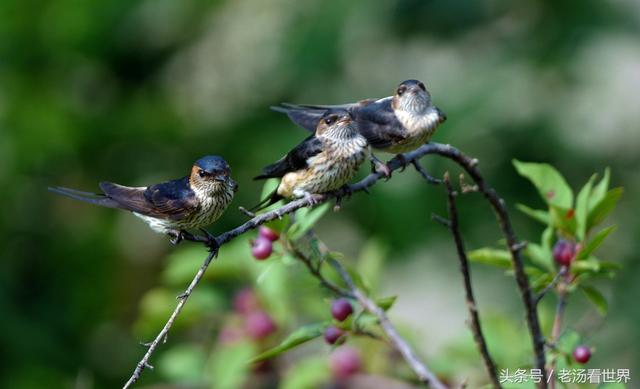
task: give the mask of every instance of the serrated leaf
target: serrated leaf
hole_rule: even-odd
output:
[[[581,285],[580,288],[584,293],[587,298],[595,307],[600,314],[600,315],[605,316],[607,312],[608,308],[608,304],[606,300],[602,294],[598,290],[593,287],[585,285]]]
[[[550,216],[548,212],[544,210],[537,210],[529,207],[523,204],[517,203],[516,208],[528,216],[546,225],[550,224]]]
[[[514,160],[513,163],[519,174],[531,181],[538,190],[541,196],[547,204],[554,205],[558,207],[568,209],[572,207],[573,203],[573,193],[571,189],[564,178],[555,168],[548,164],[544,163],[530,163]]]
[[[603,199],[607,192],[609,187],[610,177],[610,169],[607,167],[604,172],[603,178],[598,184],[593,187],[589,200],[589,212]]]
[[[576,235],[579,241],[583,241],[586,235],[587,225],[587,219],[589,211],[589,201],[592,190],[593,183],[597,175],[593,174],[588,181],[580,191],[576,199],[575,214],[577,227],[576,228]]]
[[[483,248],[471,251],[468,254],[469,259],[474,262],[495,266],[500,268],[509,269],[512,267],[511,256],[510,252],[506,250],[493,249],[489,248]]]
[[[381,298],[375,300],[376,305],[377,305],[385,311],[388,311],[393,305],[397,299],[398,296],[389,296]]]
[[[251,359],[250,362],[253,363],[272,358],[285,352],[299,345],[314,339],[320,337],[323,333],[328,324],[326,321],[321,323],[317,323],[306,325],[297,329],[288,336],[278,345],[266,351]]]
[[[618,201],[622,195],[624,191],[622,187],[618,187],[610,190],[605,195],[600,202],[599,201],[589,213],[587,224],[587,232],[596,225],[600,223],[615,207]]]
[[[616,230],[617,226],[614,225],[606,228],[600,231],[591,238],[586,244],[578,253],[576,257],[579,260],[587,258],[599,247],[610,233]]]
[[[288,234],[289,239],[294,241],[302,237],[307,231],[313,227],[316,223],[328,210],[330,205],[326,203],[312,209],[304,208],[296,212],[296,222],[292,225],[287,234]]]

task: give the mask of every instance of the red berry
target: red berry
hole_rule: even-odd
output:
[[[344,334],[343,330],[334,326],[330,326],[325,330],[324,337],[325,341],[329,344],[333,345],[334,344],[340,340]]]
[[[331,355],[330,361],[330,365],[333,376],[339,379],[345,379],[361,370],[361,360],[358,351],[350,347],[342,346],[334,351]]]
[[[351,304],[347,299],[341,298],[342,299],[335,300],[332,305],[331,311],[333,318],[339,321],[343,321],[353,313],[353,308]]]
[[[259,229],[259,236],[263,237],[273,242],[279,239],[279,233],[266,226],[261,226]]]
[[[553,256],[556,262],[560,265],[569,266],[574,259],[576,251],[576,247],[574,243],[568,241],[563,239],[559,239],[556,243],[553,249]]]
[[[246,318],[245,328],[248,334],[254,339],[258,340],[266,337],[276,331],[276,325],[271,318],[266,312],[262,311],[255,311],[248,314]]]
[[[235,311],[241,314],[247,314],[255,310],[259,307],[259,302],[257,297],[253,291],[249,287],[241,290],[234,296],[233,305]]]
[[[577,363],[584,364],[588,362],[591,356],[591,351],[589,347],[584,345],[580,345],[575,348],[573,352],[573,356]]]
[[[270,240],[263,237],[259,237],[253,242],[252,249],[252,254],[254,258],[259,260],[263,260],[267,258],[271,255],[273,248],[272,242]]]

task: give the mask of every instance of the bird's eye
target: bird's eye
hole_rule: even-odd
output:
[[[426,91],[426,87],[425,87],[424,83],[421,82],[417,85],[424,91]]]
[[[198,172],[199,176],[201,177],[205,177],[207,174],[204,170],[200,169]]]
[[[406,91],[406,86],[403,85],[401,86],[397,89],[397,95],[400,96]]]
[[[336,117],[335,114],[324,119],[324,120],[327,125],[331,125],[336,121]]]

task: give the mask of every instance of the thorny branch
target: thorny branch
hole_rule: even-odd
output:
[[[328,256],[327,260],[331,266],[335,269],[355,298],[364,309],[376,317],[381,327],[392,345],[403,357],[417,375],[420,381],[435,389],[448,389],[426,366],[419,358],[405,339],[400,336],[397,330],[388,317],[383,309],[379,306],[355,285],[353,280],[346,270],[338,261]]]
[[[465,296],[470,318],[471,320],[470,325],[475,342],[482,357],[486,369],[494,388],[501,389],[502,387],[498,378],[496,365],[489,352],[485,338],[482,331],[478,310],[473,291],[472,286],[468,260],[462,236],[459,227],[458,211],[456,205],[457,192],[455,192],[451,184],[448,172],[446,172],[443,180],[447,195],[447,200],[449,219],[447,225],[453,237],[460,264],[460,270],[463,276],[465,291]]]
[[[518,243],[507,213],[504,202],[492,188],[486,184],[477,167],[478,161],[465,155],[452,146],[434,143],[428,143],[411,152],[404,154],[402,159],[394,158],[387,164],[391,171],[398,170],[428,154],[437,154],[452,160],[459,164],[474,180],[479,190],[491,204],[510,249],[517,283],[526,309],[526,317],[533,341],[537,367],[545,374],[544,338],[541,331],[536,309],[529,283],[524,271],[524,266],[520,253],[522,246]],[[219,235],[213,240],[218,248],[231,241],[235,238],[268,222],[280,218],[299,209],[327,202],[332,199],[340,200],[347,194],[361,191],[365,192],[379,180],[386,177],[380,173],[374,172],[355,184],[349,186],[349,190],[317,195],[292,201],[280,207],[258,215],[237,227]],[[150,367],[149,360],[158,346],[166,337],[175,320],[215,256],[216,250],[208,255],[185,292],[180,296],[176,307],[163,328],[152,342],[130,378],[124,385],[124,389],[131,387],[139,378],[145,368]],[[381,313],[385,320],[381,322],[386,331],[397,334],[383,310]],[[411,355],[412,351],[399,335],[395,338],[402,340],[397,346],[404,350],[403,355]],[[538,388],[547,388],[544,380]],[[376,311],[375,306],[370,306],[371,310]]]

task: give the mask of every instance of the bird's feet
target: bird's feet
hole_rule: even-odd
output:
[[[339,189],[334,192],[335,196],[335,203],[334,208],[333,208],[335,212],[339,211],[341,208],[342,201],[346,196],[346,198],[350,198],[354,192],[350,185],[346,184]]]
[[[184,238],[184,231],[175,230],[173,231],[169,231],[167,234],[171,237],[170,242],[171,244],[176,245],[180,243]]]
[[[199,229],[202,231],[205,236],[203,241],[204,243],[208,248],[209,252],[210,252],[214,253],[213,257],[217,257],[218,252],[220,247],[220,244],[214,235],[213,236],[210,232],[203,228]]]
[[[308,202],[310,206],[314,206],[318,204],[319,203],[319,199],[317,195],[306,192],[303,194],[303,198]]]
[[[386,178],[387,180],[391,178],[392,172],[388,165],[376,157],[372,155],[371,158],[371,169],[372,173],[376,173],[380,174]]]
[[[400,165],[400,172],[402,172],[405,170],[409,163],[405,157],[404,154],[398,154],[393,158],[398,161]]]

